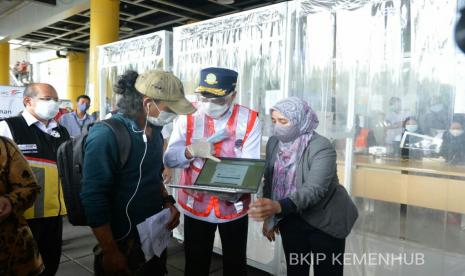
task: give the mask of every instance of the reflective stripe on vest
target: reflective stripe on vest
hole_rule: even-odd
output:
[[[243,215],[247,212],[250,201],[250,194],[245,194],[238,200],[243,202],[244,207],[238,211],[233,203],[220,200],[216,197],[203,193],[198,193],[191,190],[179,190],[178,195],[178,202],[180,206],[187,211],[198,217],[208,217],[213,208],[216,217],[220,219],[233,219]],[[231,136],[223,141],[215,144],[215,155],[222,157],[236,157],[236,151],[241,151],[243,146],[251,132],[258,116],[257,112],[239,105],[235,105],[226,126]],[[187,115],[186,145],[190,145],[197,140],[207,138],[215,132],[213,119],[207,116],[199,116]],[[187,169],[183,170],[181,177],[181,183],[185,185],[192,185],[195,181],[203,165],[204,161],[200,158],[196,158]]]
[[[54,161],[43,159],[30,157],[26,157],[41,188],[41,190],[33,206],[25,211],[24,215],[26,219],[50,217],[61,215],[66,215],[66,206],[65,208],[63,193],[58,174],[57,166]],[[57,196],[55,195],[59,195],[59,201]]]

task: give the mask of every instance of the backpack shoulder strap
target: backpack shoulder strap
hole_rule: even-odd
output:
[[[101,121],[101,122],[109,127],[112,131],[115,136],[118,146],[119,153],[120,159],[120,164],[121,168],[124,167],[128,160],[131,149],[131,137],[126,127],[123,123],[118,120],[113,118],[109,118],[109,119]]]

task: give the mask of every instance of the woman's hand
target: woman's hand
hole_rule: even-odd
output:
[[[275,241],[275,235],[278,234],[279,234],[279,229],[277,225],[276,225],[271,229],[267,229],[267,222],[265,222],[263,223],[262,232],[263,234],[270,242]]]
[[[248,212],[248,215],[254,220],[259,221],[263,221],[268,218],[275,214],[277,214],[281,213],[281,206],[279,202],[278,201],[274,201],[270,199],[264,198],[259,198],[249,206],[250,208]]]

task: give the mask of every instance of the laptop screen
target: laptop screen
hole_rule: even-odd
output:
[[[251,159],[225,158],[221,158],[220,164],[209,159],[206,161],[196,181],[195,185],[218,187],[223,187],[244,189],[251,190],[257,190],[261,182],[264,171],[265,164],[265,160]]]

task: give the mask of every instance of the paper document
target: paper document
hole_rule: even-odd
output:
[[[150,260],[154,255],[160,257],[161,253],[166,249],[169,243],[171,235],[171,231],[167,229],[165,225],[167,224],[171,216],[171,212],[169,208],[165,208],[160,212],[148,218],[143,222],[137,225],[137,228],[139,233],[141,244],[142,249],[144,253],[146,261]]]
[[[247,172],[248,168],[247,166],[234,165],[224,164],[218,164],[216,168],[216,170],[213,177],[212,178],[211,182],[214,183],[222,183],[240,185],[242,184]]]

